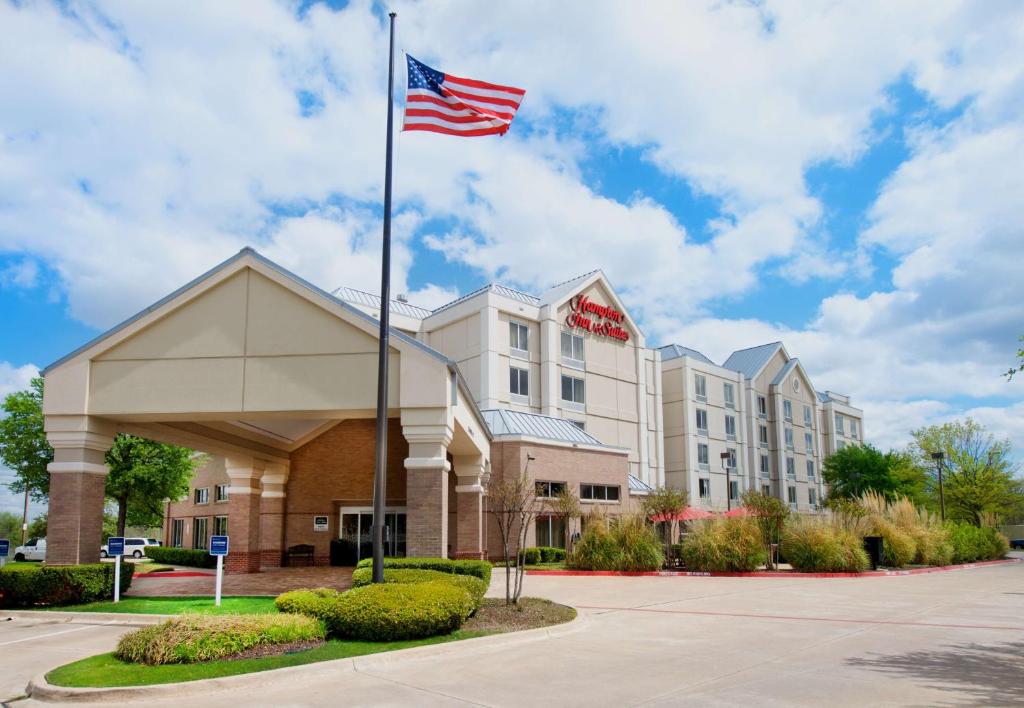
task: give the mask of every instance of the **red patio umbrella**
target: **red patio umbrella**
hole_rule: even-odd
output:
[[[752,516],[753,512],[746,507],[741,506],[730,510],[722,514],[725,517],[735,517]]]
[[[677,520],[678,521],[688,521],[711,518],[715,515],[713,513],[702,509],[692,507],[688,507],[674,516],[667,514],[658,514],[651,517],[651,521],[657,522]]]

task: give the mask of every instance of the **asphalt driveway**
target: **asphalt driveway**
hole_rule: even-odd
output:
[[[441,654],[381,655],[354,668],[316,664],[297,673],[253,674],[243,687],[222,691],[183,691],[172,699],[145,702],[149,705],[176,705],[186,700],[197,705],[491,705],[510,706],[556,704],[570,706],[671,705],[685,703],[701,705],[1021,705],[1024,699],[1024,563],[914,576],[850,579],[527,577],[527,593],[578,606],[583,617],[574,631],[557,636],[488,645],[488,639],[450,646]],[[53,665],[112,646],[120,629],[102,627],[40,639],[36,665]],[[0,624],[0,652],[6,653],[7,629]],[[496,572],[494,590],[501,590],[501,578]]]

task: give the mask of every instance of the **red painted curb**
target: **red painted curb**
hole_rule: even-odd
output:
[[[214,577],[216,574],[191,571],[168,571],[166,572],[158,572],[143,574],[133,577],[133,581],[151,578],[171,578],[194,577]]]
[[[888,570],[868,571],[857,573],[842,572],[830,573],[803,573],[792,571],[715,572],[685,571],[660,571],[638,572],[614,571],[553,570],[527,570],[527,575],[550,576],[623,576],[632,577],[636,576],[657,577],[740,577],[765,578],[854,578],[916,575],[970,569],[980,567],[1022,562],[1016,558],[976,562],[968,564],[899,570]]]

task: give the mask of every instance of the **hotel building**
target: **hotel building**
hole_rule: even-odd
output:
[[[434,310],[417,307],[400,296],[389,304],[391,319],[386,519],[389,554],[468,557],[496,556],[501,548],[485,491],[491,480],[525,473],[536,482],[539,497],[571,489],[585,509],[622,513],[652,488],[665,485],[689,488],[693,503],[723,509],[727,488],[718,455],[726,451],[734,495],[764,485],[808,511],[821,499],[820,455],[862,433],[859,412],[838,394],[816,394],[801,366],[778,344],[737,353],[721,366],[684,347],[651,348],[607,279],[597,270],[533,295],[493,283]],[[190,447],[209,456],[185,499],[167,504],[164,542],[170,545],[205,549],[211,534],[226,531],[232,539],[228,570],[245,573],[281,564],[290,546],[313,545],[316,563],[329,562],[331,539],[346,539],[363,548],[370,537],[380,298],[344,287],[328,293],[247,248],[240,253],[45,369],[44,425],[56,455],[51,466],[50,563],[63,564],[97,560],[103,505],[104,454],[119,431]],[[542,515],[527,536],[529,545],[564,545],[564,528],[556,517]]]

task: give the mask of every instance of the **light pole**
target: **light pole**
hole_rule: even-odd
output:
[[[730,452],[722,452],[720,455],[723,469],[726,475],[727,489],[727,510],[731,510],[731,479],[730,466],[729,464],[731,456]]]
[[[945,520],[944,500],[943,477],[943,468],[944,452],[940,451],[931,453],[931,457],[936,463],[939,487],[940,505],[940,516],[943,524]]]

